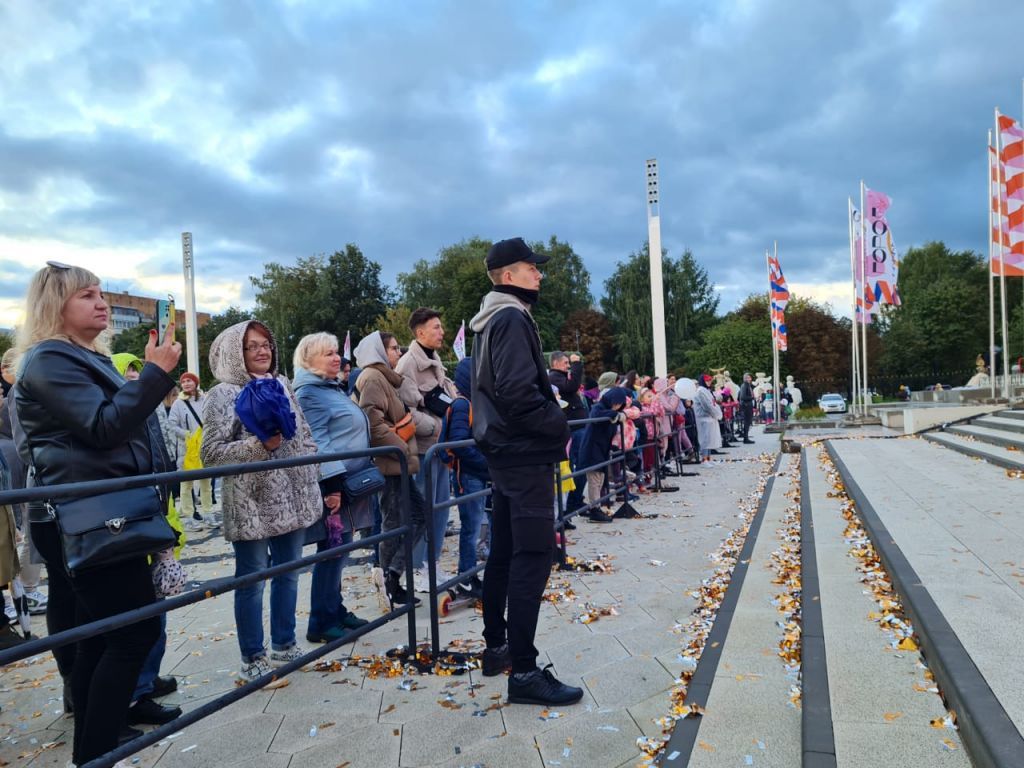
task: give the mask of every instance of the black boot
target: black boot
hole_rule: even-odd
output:
[[[385,589],[393,610],[395,604],[403,605],[410,603],[419,604],[420,600],[414,596],[400,584],[399,575],[389,569],[386,573],[385,582]]]

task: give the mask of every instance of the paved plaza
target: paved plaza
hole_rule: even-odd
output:
[[[578,571],[553,571],[539,621],[537,645],[560,679],[585,689],[582,703],[560,709],[506,704],[506,677],[484,678],[477,669],[442,676],[390,669],[384,655],[407,640],[405,619],[386,625],[290,676],[279,687],[255,693],[131,758],[136,766],[300,766],[605,767],[651,765],[654,750],[661,766],[968,766],[976,754],[1006,755],[1024,711],[1015,653],[1024,580],[1019,560],[1024,524],[1013,505],[1020,483],[1016,473],[919,438],[898,436],[879,427],[851,430],[789,430],[803,453],[780,453],[779,437],[758,432],[755,446],[736,446],[691,476],[665,480],[680,491],[646,495],[633,505],[646,517],[599,526],[582,520],[568,538]],[[63,766],[68,761],[71,720],[61,713],[59,677],[49,654],[4,669],[0,689],[0,766]],[[164,700],[190,710],[234,688],[239,661],[231,598],[227,594],[170,614],[164,673],[177,676],[180,691]],[[185,552],[191,575],[199,582],[232,575],[231,548],[216,534],[198,535]],[[471,606],[440,619],[442,647],[469,653],[481,650],[482,619]],[[348,565],[343,586],[347,607],[367,619],[381,615],[365,563]],[[308,573],[300,579],[299,635],[304,635],[309,584]],[[418,638],[430,639],[426,605],[417,612]],[[442,564],[451,569],[457,538],[448,538]],[[973,667],[977,678],[964,677],[960,668]]]

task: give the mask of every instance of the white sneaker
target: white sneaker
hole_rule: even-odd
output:
[[[28,613],[33,616],[45,614],[47,606],[48,599],[47,595],[36,589],[25,593],[25,597],[28,605]]]
[[[249,663],[243,662],[242,666],[237,676],[239,680],[245,683],[253,682],[263,676],[272,672],[272,668],[266,656],[259,656]]]
[[[200,532],[206,529],[205,528],[204,521],[191,518],[189,518],[184,525],[185,530],[189,532]]]
[[[296,644],[285,650],[277,651],[272,649],[269,656],[269,662],[271,666],[275,668],[283,666],[296,660],[305,654],[305,650],[300,647]]]
[[[414,591],[420,593],[429,593],[429,578],[426,568],[422,569],[414,569]]]
[[[12,622],[16,621],[17,617],[17,613],[15,608],[13,604],[5,604],[4,612],[7,618]]]

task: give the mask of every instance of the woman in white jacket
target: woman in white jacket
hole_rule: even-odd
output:
[[[168,424],[177,440],[177,468],[182,471],[186,450],[186,439],[202,427],[206,397],[200,389],[198,375],[186,371],[180,378],[181,393],[178,398],[172,405],[168,417]],[[209,478],[196,481],[182,481],[180,485],[181,498],[179,511],[187,529],[191,531],[201,531],[206,526],[212,529],[219,527],[220,521],[214,518],[211,481]],[[202,514],[196,513],[193,496],[193,485],[199,485]]]

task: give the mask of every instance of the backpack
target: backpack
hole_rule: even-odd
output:
[[[472,429],[473,419],[473,410],[471,401],[462,395],[458,395],[453,402],[447,409],[442,419],[442,425],[438,442],[444,443],[450,441],[450,426],[451,418],[454,406],[454,402],[461,399],[467,402],[469,407],[468,413],[469,425]],[[457,457],[452,449],[446,448],[441,452],[440,457],[443,463],[454,468],[457,466]]]

